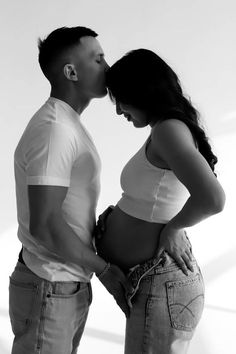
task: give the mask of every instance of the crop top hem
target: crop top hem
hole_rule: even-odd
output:
[[[170,221],[168,220],[163,218],[159,218],[155,217],[155,219],[153,218],[145,217],[143,212],[140,209],[140,212],[137,211],[137,208],[135,211],[128,207],[129,208],[126,208],[127,204],[122,202],[122,199],[120,199],[117,204],[117,205],[122,211],[128,215],[141,220],[148,222],[155,223],[166,224]],[[126,205],[123,205],[124,204]]]

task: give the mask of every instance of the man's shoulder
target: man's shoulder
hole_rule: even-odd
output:
[[[30,119],[26,127],[26,129],[31,128],[38,125],[41,121],[41,123],[44,122],[51,120],[52,120],[54,113],[52,108],[48,103],[48,101],[47,101],[41,105],[40,108],[37,109]]]
[[[60,129],[66,133],[67,135],[67,131],[75,132],[75,125],[72,118],[70,114],[64,111],[60,106],[49,99],[36,111],[30,120],[27,126],[27,129],[34,130],[47,131],[54,128],[56,129]]]

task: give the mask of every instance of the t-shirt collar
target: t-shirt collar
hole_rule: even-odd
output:
[[[53,102],[57,102],[61,105],[73,115],[76,119],[80,119],[80,115],[67,103],[64,101],[54,97],[50,96],[48,100],[50,103],[50,101]]]

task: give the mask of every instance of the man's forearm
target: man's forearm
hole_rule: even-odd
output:
[[[125,295],[126,288],[128,289],[129,285],[124,274],[117,266],[109,264],[100,257],[80,240],[71,227],[66,223],[61,214],[55,214],[49,218],[48,223],[37,227],[31,231],[32,236],[36,238],[38,242],[50,251],[56,254],[66,261],[74,263],[86,268],[95,273],[99,276],[99,279],[105,287],[114,297],[117,303],[127,316],[129,315],[129,310]]]
[[[36,238],[42,245],[50,251],[56,254],[66,261],[74,263],[86,268],[97,274],[101,273],[107,263],[92,250],[80,240],[73,230],[65,221],[63,217],[60,213],[53,213],[48,220],[44,225],[40,225],[35,230],[31,230],[32,236]]]

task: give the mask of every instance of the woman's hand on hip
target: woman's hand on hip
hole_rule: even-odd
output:
[[[168,227],[168,223],[163,229],[160,236],[160,241],[157,256],[159,258],[164,251],[168,253],[176,262],[183,271],[185,275],[188,275],[188,270],[193,272],[192,259],[193,259],[192,254],[191,246],[184,229],[175,229]]]

